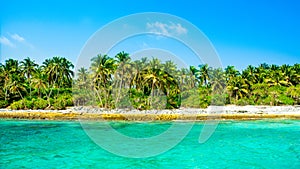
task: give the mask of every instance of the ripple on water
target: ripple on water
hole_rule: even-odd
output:
[[[202,144],[198,143],[199,134],[203,127],[204,122],[196,123],[190,132],[181,143],[169,151],[158,156],[142,159],[135,159],[120,157],[114,155],[100,148],[86,135],[79,122],[70,122],[16,121],[10,121],[0,120],[0,129],[0,168],[10,169],[17,168],[123,168],[270,168],[274,169],[281,168],[300,168],[300,120],[268,120],[246,121],[221,121],[211,138],[206,142]],[[147,137],[158,134],[168,129],[172,123],[143,123],[111,122],[111,126],[125,135],[139,137]],[[90,129],[98,129],[99,125],[94,127],[92,123]]]

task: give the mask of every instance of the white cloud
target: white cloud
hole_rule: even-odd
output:
[[[11,38],[19,42],[21,42],[25,41],[25,39],[19,35],[18,34],[14,34],[10,36],[12,37]]]
[[[34,49],[34,46],[30,43],[23,37],[16,33],[12,34],[8,33],[8,34],[12,40],[16,41],[14,42],[18,42],[21,43],[17,45],[19,45],[22,44],[32,49]]]
[[[187,33],[187,29],[183,27],[180,23],[174,24],[176,23],[172,23],[168,24],[159,22],[155,22],[153,23],[147,23],[146,26],[149,31],[158,34],[160,34],[168,36],[176,35],[180,35],[185,34]]]
[[[10,47],[15,47],[15,46],[10,40],[3,36],[4,37],[0,37],[0,43],[4,45],[6,45]]]

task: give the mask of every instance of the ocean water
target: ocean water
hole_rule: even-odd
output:
[[[274,169],[289,168],[300,168],[300,120],[268,120],[246,121],[225,121],[220,123],[211,138],[203,144],[199,144],[198,139],[204,123],[196,122],[189,134],[176,146],[172,149],[164,153],[157,156],[146,158],[128,158],[118,156],[104,150],[96,144],[90,139],[82,128],[79,122],[59,121],[26,121],[0,120],[0,169],[34,168],[173,168],[262,168],[270,168]],[[137,138],[154,136],[168,129],[173,124],[169,122],[150,122],[146,123],[128,122],[111,122],[113,128],[126,135]]]

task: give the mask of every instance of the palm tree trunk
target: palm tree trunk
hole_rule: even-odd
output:
[[[50,86],[50,81],[48,85],[48,90],[50,88],[50,91],[48,96],[47,94],[48,103],[48,107],[52,106],[51,105],[50,99],[53,89],[54,86],[57,80],[57,75],[55,79],[56,80],[54,80],[52,88],[51,89]]]
[[[101,105],[102,107],[102,100],[99,92],[95,87],[94,90],[95,90]]]
[[[38,87],[38,94],[41,99],[40,87]]]
[[[151,91],[152,95],[150,105],[151,107],[153,103],[154,91],[154,83],[152,83],[152,87]],[[152,108],[153,108],[153,107],[152,106]]]
[[[31,99],[32,98],[31,91],[32,93],[31,84],[31,78],[30,78],[28,70],[27,71],[27,76],[29,81],[29,85],[30,91],[29,90],[30,98]]]
[[[119,101],[119,97],[120,99],[122,85],[123,79],[121,79],[119,86],[119,90],[118,91],[116,101],[116,105]]]
[[[5,80],[5,88],[4,86],[5,90],[5,101],[7,101],[8,94],[7,83]]]
[[[17,90],[19,94],[23,101],[23,99],[24,99],[20,91],[17,89]],[[26,106],[26,105],[25,104],[25,106]]]

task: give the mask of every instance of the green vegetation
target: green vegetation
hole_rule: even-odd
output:
[[[207,65],[192,66],[188,69],[183,68],[179,69],[172,61],[167,61],[163,63],[155,57],[149,60],[146,57],[139,60],[132,61],[127,53],[121,52],[112,59],[106,55],[99,55],[93,58],[90,68],[81,68],[78,72],[78,77],[75,82],[74,98],[77,105],[97,105],[104,108],[128,108],[132,106],[138,109],[164,109],[177,108],[181,106],[186,107],[204,108],[210,105],[223,105],[227,104],[246,105],[295,105],[299,104],[300,76],[300,65],[296,64],[292,66],[286,65],[281,66],[262,64],[257,67],[249,66],[244,70],[240,72],[233,66],[229,66],[224,69],[218,68],[212,68]]]
[[[72,63],[66,59],[61,57],[54,57],[51,59],[46,59],[41,66],[37,64],[29,58],[27,58],[20,62],[16,60],[12,59],[6,60],[4,64],[0,64],[0,108],[4,108],[10,106],[11,109],[63,109],[67,106],[72,106],[74,102],[69,102],[67,104],[61,100],[72,100],[72,83],[73,71],[71,70],[74,67]],[[58,101],[59,103],[64,105],[58,105]]]
[[[149,60],[146,57],[139,60],[131,60],[129,54],[124,52],[120,52],[113,58],[106,55],[98,55],[91,59],[91,64],[89,68],[79,68],[75,80],[73,77],[73,64],[65,58],[59,57],[54,57],[51,59],[46,59],[41,66],[37,65],[34,61],[27,58],[20,62],[16,60],[10,59],[6,60],[0,67],[0,108],[10,107],[12,109],[64,109],[68,106],[77,105],[91,105],[109,109],[118,108],[156,109],[170,109],[182,107],[187,107],[204,108],[210,105],[223,105],[227,104],[246,105],[300,105],[300,64],[278,66],[274,65],[262,64],[257,67],[249,66],[244,70],[240,72],[233,66],[229,66],[224,69],[218,68],[213,68],[206,64],[196,67],[191,65],[189,69],[183,68],[179,68],[171,61],[162,62],[156,58]]]

